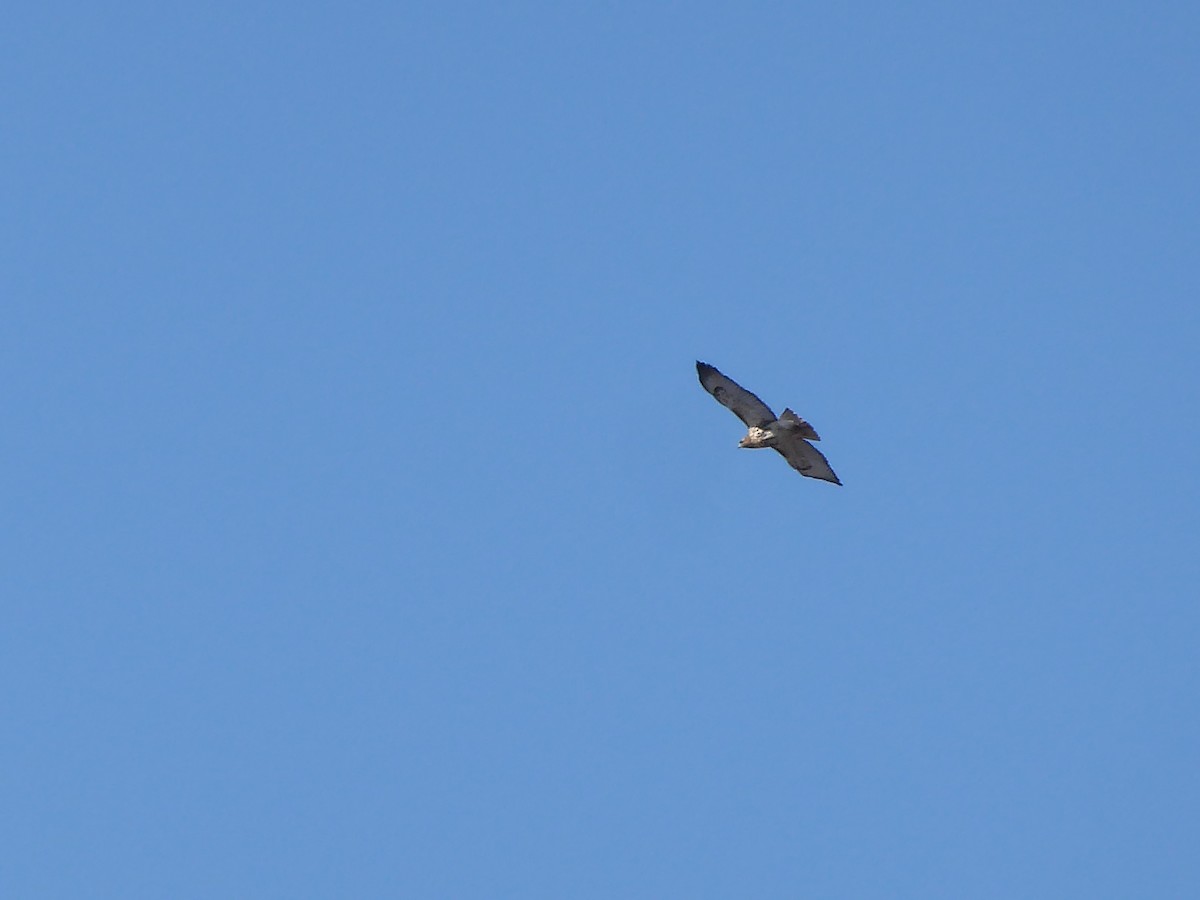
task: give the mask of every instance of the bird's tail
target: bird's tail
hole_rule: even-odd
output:
[[[789,408],[784,410],[780,417],[780,421],[784,422],[789,428],[795,430],[798,436],[805,439],[819,442],[820,438],[813,426],[801,418]]]

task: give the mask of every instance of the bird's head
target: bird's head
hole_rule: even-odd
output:
[[[742,448],[749,448],[753,449],[771,446],[773,436],[770,431],[764,429],[756,426],[749,427],[748,433],[739,441],[738,446]]]

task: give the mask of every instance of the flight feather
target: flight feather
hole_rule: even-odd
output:
[[[732,411],[748,427],[766,427],[777,420],[774,413],[762,400],[710,365],[697,361],[697,370],[701,384],[718,402]]]

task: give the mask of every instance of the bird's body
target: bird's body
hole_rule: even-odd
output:
[[[783,455],[790,465],[803,475],[841,485],[840,481],[823,455],[809,441],[820,441],[819,435],[812,426],[788,408],[779,418],[755,395],[745,389],[710,365],[697,361],[697,372],[702,386],[719,402],[734,412],[749,429],[739,443],[739,447],[751,449],[771,448]]]

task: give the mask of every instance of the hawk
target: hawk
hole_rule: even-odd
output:
[[[748,434],[740,440],[738,447],[755,449],[770,447],[779,452],[789,464],[803,475],[841,485],[840,481],[821,452],[808,442],[821,440],[814,428],[790,409],[786,409],[778,418],[763,401],[708,364],[697,361],[696,366],[701,384],[720,403],[732,411],[748,428]]]

